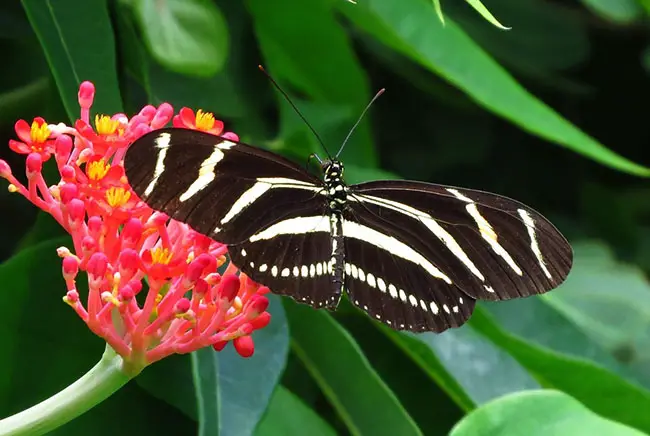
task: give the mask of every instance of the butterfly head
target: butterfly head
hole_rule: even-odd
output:
[[[323,177],[324,182],[327,183],[339,182],[342,181],[344,169],[343,164],[339,160],[335,159],[327,160],[323,161],[322,166],[324,176]]]

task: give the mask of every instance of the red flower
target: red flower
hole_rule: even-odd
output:
[[[239,141],[239,136],[232,132],[227,132],[223,133],[224,126],[223,122],[215,119],[213,114],[209,112],[203,112],[201,109],[197,110],[196,115],[192,109],[184,107],[180,110],[179,114],[173,117],[173,126],[176,127],[200,130],[232,140]]]
[[[15,126],[15,130],[20,141],[10,140],[9,145],[13,151],[20,154],[39,153],[44,161],[48,160],[51,155],[54,151],[54,141],[51,139],[52,133],[44,119],[40,117],[35,117],[30,127],[27,122],[21,119],[16,122]]]
[[[60,124],[48,126],[42,118],[36,118],[31,128],[22,120],[15,125],[20,142],[12,141],[10,145],[16,152],[28,154],[26,161],[27,185],[23,185],[15,178],[6,162],[0,160],[0,176],[10,181],[10,191],[19,193],[55,218],[72,235],[73,249],[62,247],[57,251],[62,260],[62,273],[68,288],[63,300],[71,306],[92,331],[106,340],[109,345],[124,358],[126,364],[137,370],[172,353],[187,353],[206,346],[221,350],[231,340],[241,356],[248,357],[255,351],[251,332],[267,325],[270,319],[266,294],[270,290],[248,279],[231,264],[222,276],[216,270],[226,262],[227,247],[193,231],[186,225],[169,219],[166,215],[152,210],[135,195],[124,176],[123,158],[129,144],[144,133],[164,126],[172,118],[173,108],[166,103],[157,107],[147,106],[131,119],[122,114],[95,117],[95,131],[90,126],[88,118],[94,95],[94,85],[84,81],[79,92],[81,115],[74,128]],[[222,134],[224,124],[209,114],[184,108],[174,119],[174,125],[203,129],[215,134]],[[52,186],[45,182],[41,165],[53,152],[60,175],[58,183]],[[77,290],[76,281],[83,270],[87,273],[89,293],[85,299]],[[146,294],[140,299],[135,299],[142,291]],[[224,133],[234,140],[236,134]]]

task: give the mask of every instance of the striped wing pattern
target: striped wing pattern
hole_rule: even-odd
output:
[[[410,181],[378,181],[349,186],[330,178],[322,181],[297,165],[273,153],[198,131],[171,128],[154,131],[137,140],[128,150],[125,160],[126,174],[135,192],[152,207],[188,224],[197,231],[228,245],[232,262],[253,279],[268,286],[276,293],[288,296],[317,308],[335,309],[343,291],[347,291],[350,301],[372,317],[398,330],[439,332],[462,325],[471,316],[476,300],[503,300],[543,293],[558,286],[567,276],[572,262],[572,248],[555,227],[539,213],[516,201],[494,194],[473,190]],[[331,201],[342,191],[348,196],[343,204]]]

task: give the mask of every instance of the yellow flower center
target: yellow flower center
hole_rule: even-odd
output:
[[[101,180],[108,172],[110,168],[110,164],[106,163],[104,159],[100,159],[100,160],[88,163],[87,172],[89,178],[95,181]]]
[[[118,127],[120,126],[120,122],[118,120],[114,120],[109,117],[105,115],[95,115],[95,125],[97,132],[101,135],[111,135],[118,131]]]
[[[130,198],[131,193],[125,189],[121,187],[112,187],[107,190],[105,195],[107,201],[110,206],[114,208],[122,206],[127,203]]]
[[[40,124],[38,122],[34,121],[31,126],[30,133],[30,137],[33,143],[40,144],[44,143],[49,137],[51,133],[50,129],[48,127],[47,123],[43,122],[44,123]]]
[[[152,262],[153,264],[157,264],[168,265],[172,258],[172,252],[168,248],[158,247],[151,250]]]
[[[207,131],[213,128],[215,123],[215,119],[213,114],[209,112],[203,112],[200,108],[196,114],[195,122],[197,129]]]

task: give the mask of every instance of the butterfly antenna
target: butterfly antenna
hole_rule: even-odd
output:
[[[302,120],[310,130],[318,141],[325,152],[331,160],[331,156],[324,144],[324,143],[319,135],[309,122],[305,118],[296,106],[291,100],[287,94],[262,66],[263,65],[258,65],[258,67],[263,74],[269,79],[274,86],[291,106],[296,113]]]
[[[385,91],[385,88],[381,88],[375,95],[365,108],[349,132],[335,156],[336,158],[339,156],[352,134],[360,123],[371,106]]]

